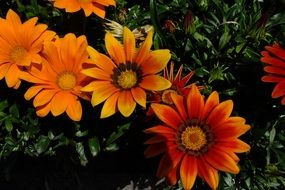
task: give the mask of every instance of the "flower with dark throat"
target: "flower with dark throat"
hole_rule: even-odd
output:
[[[135,43],[136,45],[134,34],[126,27],[124,27],[123,34],[123,45],[110,33],[106,32],[105,40],[106,48],[110,57],[100,53],[91,47],[86,48],[94,64],[88,68],[83,70],[82,73],[95,79],[89,84],[80,90],[87,92],[92,92],[91,104],[95,106],[103,102],[104,104],[101,113],[101,118],[105,118],[115,114],[118,110],[123,116],[127,117],[131,115],[135,109],[137,103],[138,104],[146,108],[146,91],[160,91],[168,88],[172,85],[168,80],[163,77],[158,75],[157,73],[163,70],[167,64],[171,56],[170,51],[165,49],[151,51],[153,31],[148,32],[146,39],[137,51]]]
[[[88,55],[86,50],[87,44],[88,46],[85,36],[81,36],[77,38],[74,34],[70,33],[61,38],[57,38],[54,42],[48,42],[44,44],[44,49],[42,53],[43,57],[43,62],[41,68],[32,67],[27,74],[23,75],[23,79],[34,84],[33,86],[28,89],[24,96],[27,101],[35,97],[33,103],[36,108],[36,112],[38,116],[43,117],[47,115],[50,111],[55,117],[65,112],[73,121],[80,121],[82,114],[82,107],[79,98],[80,97],[90,101],[90,97],[88,93],[81,92],[80,89],[87,83],[88,77],[81,73],[82,67],[83,64],[88,62]]]
[[[272,98],[278,98],[283,97],[281,100],[281,104],[285,106],[285,96],[284,98],[285,92],[285,49],[283,48],[278,44],[274,44],[274,45],[265,47],[266,51],[261,52],[262,56],[261,61],[266,64],[264,67],[264,71],[268,73],[266,75],[262,77],[262,81],[265,82],[276,83],[276,85],[273,90],[271,94]]]
[[[153,103],[151,106],[155,114],[164,123],[145,130],[146,133],[154,134],[155,135],[144,143],[150,146],[145,151],[146,157],[152,157],[163,153],[157,172],[157,177],[166,177],[169,183],[174,186],[180,178],[185,190],[190,190],[193,186],[197,176],[201,177],[213,189],[218,188],[219,178],[218,171],[222,171],[237,174],[239,171],[238,163],[239,159],[236,154],[249,151],[250,146],[239,139],[239,137],[250,129],[249,125],[245,124],[245,119],[236,116],[230,117],[233,107],[233,102],[229,100],[220,103],[218,93],[213,91],[206,101],[200,93],[196,85],[193,84],[186,98],[174,93],[170,95],[175,106]]]

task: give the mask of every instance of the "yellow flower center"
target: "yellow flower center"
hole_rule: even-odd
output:
[[[10,53],[10,55],[11,59],[15,62],[19,62],[20,61],[26,56],[27,52],[28,51],[24,48],[20,46],[15,46],[17,47],[14,47]]]
[[[76,83],[76,78],[75,74],[71,72],[66,71],[58,75],[57,81],[57,85],[58,85],[60,89],[65,90],[69,90],[75,87]]]
[[[161,97],[163,102],[170,105],[174,103],[173,102],[171,96],[170,97],[171,93],[179,94],[177,92],[177,91],[170,89],[166,90],[164,90]]]
[[[203,130],[199,127],[197,126],[193,126],[195,127],[186,127],[184,131],[182,132],[181,137],[181,143],[185,148],[186,149],[193,151],[198,151],[202,148],[207,144],[207,139],[206,135]]]
[[[117,82],[121,88],[122,87],[123,89],[127,89],[131,88],[137,84],[137,76],[136,72],[135,72],[131,70],[127,70],[122,72],[121,72],[119,76],[118,77]]]

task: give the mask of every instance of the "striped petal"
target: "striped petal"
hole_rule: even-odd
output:
[[[183,160],[181,164],[180,171],[180,173],[181,181],[185,190],[190,190],[193,186],[197,176],[198,171],[197,164],[197,160],[196,158],[191,156],[185,155]]]
[[[160,76],[154,75],[150,75],[143,77],[143,78],[140,84],[138,85],[147,90],[154,91],[161,91],[170,88],[172,84],[171,83],[171,82],[164,78]]]
[[[133,112],[136,106],[136,102],[134,100],[130,91],[123,91],[121,92],[120,93],[120,94],[118,98],[118,109],[123,116],[125,117],[129,117]]]

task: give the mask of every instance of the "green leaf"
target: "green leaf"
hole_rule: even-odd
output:
[[[84,147],[82,142],[77,142],[79,143],[76,143],[75,147],[77,152],[79,155],[79,157],[81,164],[85,166],[88,162],[85,152]]]
[[[6,100],[2,101],[0,103],[0,112],[7,108],[8,106],[8,101]]]
[[[40,154],[46,151],[48,146],[49,146],[50,140],[47,136],[41,135],[41,137],[40,135],[36,144],[35,143],[35,148],[38,154]]]
[[[118,130],[117,132],[113,132],[107,140],[106,142],[106,146],[109,146],[111,144],[124,134],[129,128],[131,124],[132,123],[128,123],[120,126],[118,126]]]
[[[19,112],[18,108],[16,104],[13,104],[9,109],[9,113],[15,118],[19,118]]]
[[[269,140],[270,144],[272,144],[275,138],[276,134],[276,129],[273,127],[270,132],[269,136]]]
[[[13,125],[11,120],[8,118],[5,120],[5,126],[6,130],[10,133],[13,129]]]
[[[229,44],[229,42],[231,38],[231,34],[230,36],[229,32],[225,32],[225,34],[224,32],[220,39],[219,43],[219,47],[220,49],[224,48],[224,47],[228,42]]]
[[[92,137],[94,138],[89,139],[88,144],[89,144],[89,148],[92,155],[94,158],[100,151],[100,144],[97,137]]]

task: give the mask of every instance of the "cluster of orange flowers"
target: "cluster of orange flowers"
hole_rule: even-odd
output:
[[[192,189],[197,176],[201,177],[213,189],[218,188],[219,178],[218,171],[223,171],[235,174],[239,172],[237,153],[249,152],[250,146],[238,138],[250,129],[243,118],[231,115],[234,103],[230,100],[220,102],[218,92],[212,92],[208,98],[204,97],[195,83],[186,85],[194,73],[192,72],[182,78],[182,65],[174,76],[174,63],[170,64],[170,70],[166,67],[171,57],[170,50],[164,49],[151,51],[153,31],[149,31],[145,40],[137,49],[135,36],[127,27],[123,28],[122,44],[108,31],[105,36],[105,46],[108,54],[101,53],[89,46],[85,36],[76,37],[73,33],[66,34],[63,38],[57,36],[55,32],[47,30],[48,26],[44,24],[37,24],[37,18],[33,18],[22,23],[19,16],[13,11],[9,10],[5,19],[0,18],[0,79],[5,78],[8,87],[19,88],[22,79],[32,84],[23,96],[27,101],[32,99],[38,116],[43,117],[50,113],[55,116],[65,113],[74,121],[79,121],[82,116],[82,107],[79,98],[85,99],[95,106],[103,103],[101,118],[105,118],[119,112],[125,117],[130,116],[138,105],[146,109],[148,93],[154,96],[148,114],[154,114],[161,120],[161,124],[146,129],[145,132],[155,135],[144,143],[149,145],[145,152],[146,157],[152,157],[163,153],[157,172],[157,176],[166,178],[171,185],[176,184],[179,179],[186,190]],[[264,68],[270,74],[262,78],[264,82],[278,82],[271,96],[276,97],[285,96],[284,68],[285,52],[277,44],[272,47],[266,47],[267,51],[262,52],[262,61],[271,65]],[[86,17],[93,12],[101,17],[105,16],[104,6],[115,5],[115,0],[54,0],[54,7],[65,8],[67,12],[74,12],[83,7]],[[164,70],[164,77],[158,74]],[[281,104],[285,104],[284,97]]]

